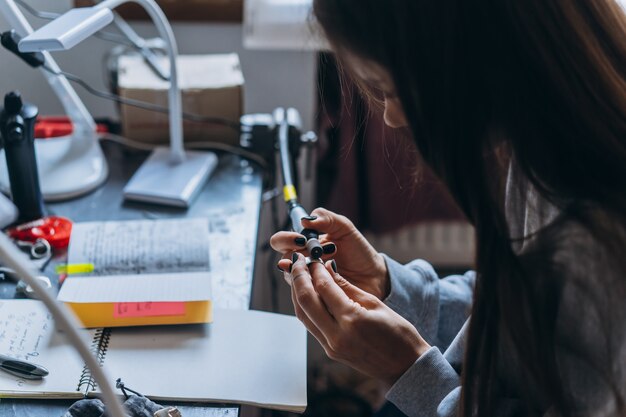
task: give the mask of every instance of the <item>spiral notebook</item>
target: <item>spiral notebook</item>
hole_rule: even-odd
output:
[[[172,401],[214,402],[244,404],[296,412],[304,411],[306,404],[306,331],[294,317],[246,310],[216,310],[214,324],[83,330],[92,341],[91,348],[112,379],[121,378],[127,386],[155,400]],[[52,318],[43,304],[33,300],[0,300],[0,353],[44,366],[51,373],[41,381],[28,381],[0,371],[0,398],[77,398],[99,396],[99,390],[89,371],[73,348],[55,328]]]

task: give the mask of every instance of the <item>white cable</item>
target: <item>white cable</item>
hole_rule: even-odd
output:
[[[0,233],[0,262],[16,271],[17,275],[31,287],[36,295],[46,306],[52,314],[59,329],[63,331],[72,345],[76,349],[91,372],[102,393],[107,409],[107,415],[115,417],[125,417],[122,405],[111,384],[112,380],[101,366],[89,348],[89,341],[77,329],[81,327],[74,315],[65,306],[60,303],[42,286],[37,278],[37,268],[11,241],[4,233]]]

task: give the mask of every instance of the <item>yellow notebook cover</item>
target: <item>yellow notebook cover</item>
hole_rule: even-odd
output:
[[[150,325],[195,324],[212,322],[212,303],[208,301],[191,302],[155,303],[151,302],[129,303],[65,303],[78,317],[85,328],[110,327],[143,326]]]

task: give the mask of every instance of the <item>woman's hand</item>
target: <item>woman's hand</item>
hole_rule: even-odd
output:
[[[286,280],[291,283],[292,297],[296,315],[320,343],[329,357],[346,364],[368,375],[392,384],[430,347],[411,324],[388,307],[376,297],[351,284],[335,271],[336,265],[330,260],[326,265],[316,262],[306,266],[303,256],[296,254],[297,258],[290,273],[285,273]]]
[[[324,246],[325,260],[332,256],[340,266],[342,276],[356,286],[382,300],[388,296],[390,289],[389,279],[386,264],[383,257],[376,251],[356,228],[350,220],[345,217],[321,208],[313,210],[311,219],[302,219],[303,227],[321,231],[320,242]],[[306,241],[302,235],[292,232],[279,232],[272,236],[270,243],[273,249],[281,253],[284,258],[278,265],[281,270],[288,271],[291,266],[291,257],[293,252],[301,252],[308,256],[304,246]]]

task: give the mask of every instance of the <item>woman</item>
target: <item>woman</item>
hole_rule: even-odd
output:
[[[626,415],[626,220],[626,16],[614,0],[385,0],[314,0],[314,12],[344,67],[370,92],[382,91],[387,124],[409,127],[420,155],[443,181],[476,229],[476,272],[440,280],[424,260],[403,266],[376,252],[347,219],[322,209],[315,210],[316,219],[303,219],[303,225],[327,232],[323,241],[337,245],[332,260],[306,268],[299,235],[283,232],[272,237],[272,246],[286,257],[278,263],[291,286],[295,312],[331,357],[393,385],[386,397],[409,416],[452,415]]]

